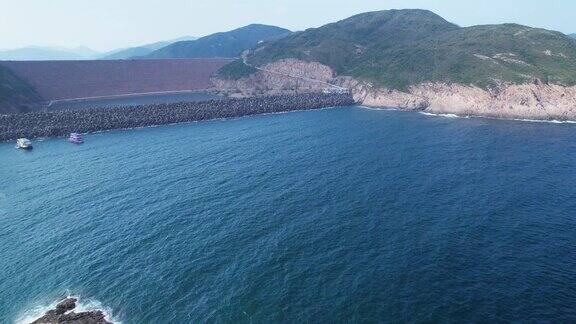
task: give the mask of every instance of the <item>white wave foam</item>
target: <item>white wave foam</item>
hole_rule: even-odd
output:
[[[565,121],[561,120],[547,120],[531,119],[509,118],[494,117],[486,116],[473,116],[465,115],[463,116],[454,114],[446,113],[444,114],[440,113],[418,112],[421,114],[429,116],[441,117],[450,118],[478,118],[489,119],[509,121],[518,121],[525,122],[542,123],[565,124],[576,124],[576,121],[566,120]]]
[[[99,301],[85,297],[85,299],[75,295],[70,295],[65,298],[77,298],[76,308],[72,311],[76,313],[99,310],[103,313],[107,321],[117,324],[122,324],[122,322],[116,318],[115,318],[111,309],[102,305]],[[28,324],[43,316],[48,311],[56,308],[56,306],[61,300],[54,301],[49,304],[43,303],[45,304],[40,303],[26,310],[20,315],[19,315],[15,321],[16,324]]]
[[[53,302],[52,304],[39,304],[32,307],[26,310],[16,318],[15,322],[17,324],[28,324],[43,316],[48,310],[54,309],[57,303]]]
[[[387,107],[371,107],[359,105],[358,107],[364,109],[370,110],[387,111],[399,111],[402,109]]]
[[[528,122],[541,123],[564,124],[576,124],[576,121],[568,120],[547,120],[531,119],[509,118],[495,117],[485,116],[463,115],[459,115],[451,113],[434,113],[422,111],[418,111],[418,113],[423,115],[430,116],[448,118],[463,118],[467,119],[472,118],[477,118],[490,119],[510,121],[517,121]],[[360,104],[359,108],[371,110],[392,111],[410,111],[406,110],[394,108],[382,108],[362,106]]]
[[[472,116],[462,116],[450,113],[438,113],[422,112],[418,112],[421,114],[428,116],[442,117],[449,118],[469,118]]]
[[[511,119],[497,118],[493,118],[495,119],[510,120],[526,122],[543,123],[563,124],[576,124],[576,121],[572,121],[568,120],[564,121],[560,120],[545,120],[525,119]]]

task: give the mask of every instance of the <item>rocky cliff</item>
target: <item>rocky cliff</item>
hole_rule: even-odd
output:
[[[477,116],[518,119],[553,120],[576,120],[576,87],[567,87],[545,84],[535,79],[533,83],[516,85],[502,85],[496,88],[487,90],[474,86],[454,84],[428,83],[411,86],[407,92],[383,89],[376,89],[361,83],[356,83],[353,89],[354,97],[364,105],[374,107],[390,107],[444,114],[448,113],[464,116]]]
[[[576,87],[547,84],[538,79],[522,84],[511,84],[503,83],[488,89],[472,85],[450,83],[428,82],[408,87],[405,91],[388,89],[348,77],[337,76],[329,67],[316,62],[308,62],[292,59],[285,59],[262,66],[258,72],[237,80],[214,79],[213,81],[217,89],[247,96],[257,93],[287,93],[330,90],[340,87],[349,89],[358,103],[369,107],[388,107],[436,113],[521,119],[556,120],[576,120]]]

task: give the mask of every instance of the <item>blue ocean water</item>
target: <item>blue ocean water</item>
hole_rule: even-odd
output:
[[[61,139],[36,141],[33,152],[16,151],[12,143],[0,143],[0,323],[21,320],[70,293],[105,308],[115,321],[126,323],[283,322],[541,322],[576,322],[576,125],[436,117],[407,112],[372,110],[350,107],[101,133],[86,136],[86,144],[77,147]]]

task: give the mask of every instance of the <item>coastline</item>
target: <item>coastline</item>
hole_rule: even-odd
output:
[[[511,121],[533,123],[539,123],[562,124],[576,124],[576,120],[557,120],[529,119],[507,118],[491,117],[487,116],[475,115],[460,115],[449,113],[434,113],[423,111],[413,111],[399,108],[385,107],[374,107],[362,105],[358,105],[359,108],[370,110],[383,111],[394,111],[411,112],[420,114],[431,117],[448,118],[452,118],[469,119],[473,118],[482,119],[496,120],[503,121]]]
[[[419,111],[436,114],[453,114],[461,116],[472,116],[503,119],[557,121],[576,121],[576,86],[566,86],[545,83],[537,79],[521,84],[501,84],[497,87],[489,89],[481,88],[473,85],[453,84],[438,82],[428,82],[411,86],[403,91],[384,88],[347,76],[339,76],[329,67],[316,62],[309,62],[293,59],[283,59],[263,66],[255,73],[237,80],[212,79],[216,89],[225,92],[232,89],[244,96],[250,96],[263,89],[269,94],[296,93],[300,91],[316,91],[331,90],[326,84],[349,89],[358,104],[374,108],[393,107],[404,110]]]
[[[368,89],[363,85],[356,86],[353,91],[355,99],[364,105],[372,107],[392,106],[407,110],[420,111],[435,114],[454,114],[460,116],[469,116],[504,119],[522,120],[563,121],[576,121],[576,87],[567,87],[556,85],[549,85],[536,81],[530,84],[506,85],[494,90],[487,90],[472,86],[453,84],[429,83],[411,87],[405,92],[383,89]]]

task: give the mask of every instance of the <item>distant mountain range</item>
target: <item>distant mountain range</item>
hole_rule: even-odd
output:
[[[86,47],[71,48],[55,47],[47,47],[32,46],[23,48],[8,50],[0,50],[0,60],[36,61],[41,60],[74,60],[91,59],[101,54]]]
[[[0,50],[0,60],[25,61],[68,60],[106,60],[129,59],[156,59],[179,58],[229,58],[238,57],[242,52],[255,46],[261,42],[276,39],[288,35],[292,32],[281,27],[254,24],[226,32],[217,33],[200,38],[190,36],[133,47],[120,49],[104,53],[97,52],[85,47],[71,49],[59,47],[28,47],[10,50]]]
[[[166,46],[140,58],[212,58],[216,57],[223,58],[229,58],[238,57],[244,51],[253,47],[262,42],[280,38],[288,35],[292,32],[280,27],[257,24],[253,24],[241,28],[226,32],[218,33],[203,37],[193,41],[182,41]]]
[[[31,46],[17,49],[5,50],[0,50],[0,60],[25,61],[69,60],[87,60],[102,59],[106,60],[113,59],[129,59],[135,57],[145,56],[161,48],[176,42],[194,40],[198,37],[187,36],[167,41],[162,41],[135,47],[124,48],[103,53],[95,51],[86,47],[69,48],[61,47],[49,47]]]

